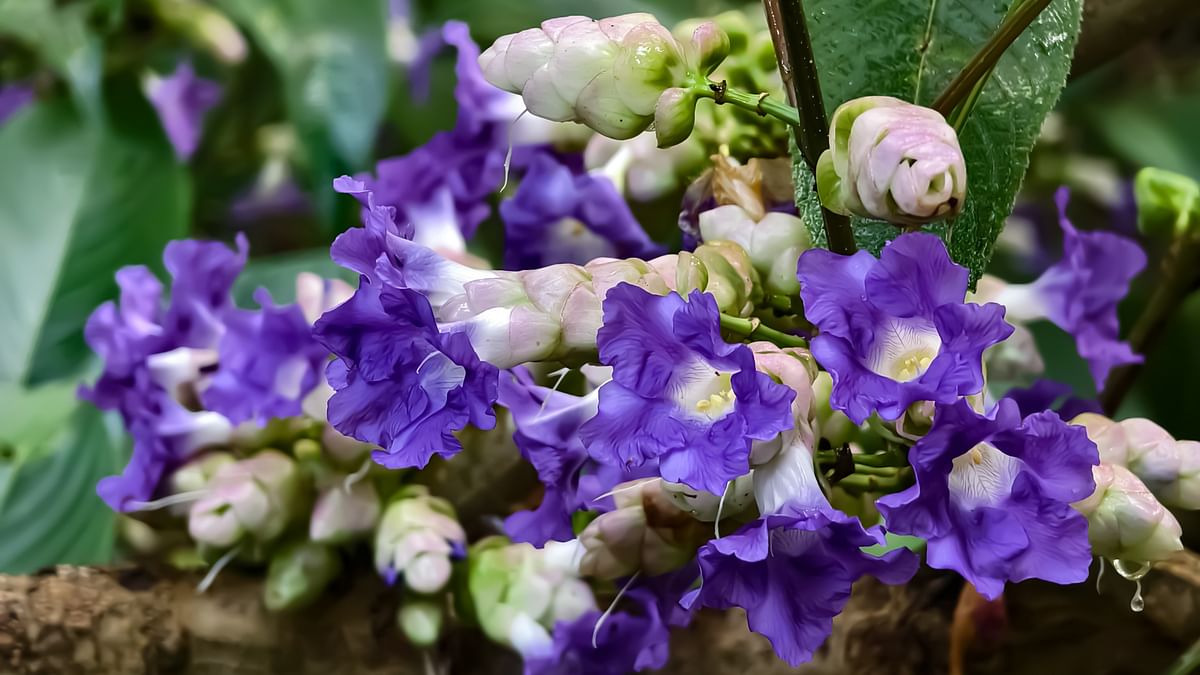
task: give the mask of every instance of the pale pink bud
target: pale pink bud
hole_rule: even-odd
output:
[[[885,220],[902,225],[918,225],[954,216],[961,210],[966,194],[966,166],[955,131],[938,112],[890,97],[872,96],[852,100],[841,105],[833,114],[830,131],[830,148],[821,157],[816,171],[821,202],[835,212]]]
[[[1110,559],[1144,563],[1160,560],[1181,549],[1181,527],[1174,517],[1133,473],[1118,465],[1103,463],[1093,468],[1096,490],[1091,496],[1072,506],[1087,517],[1089,522],[1089,539],[1095,553]]]
[[[584,551],[579,569],[583,575],[606,579],[629,576],[640,571],[651,577],[676,569],[692,557],[697,547],[703,540],[704,532],[699,523],[677,507],[664,492],[662,480],[652,479],[621,485],[614,490],[615,510],[601,515],[590,523],[578,537]]]
[[[293,460],[275,450],[264,450],[250,458],[221,466],[215,473],[208,486],[209,493],[193,504],[189,513],[188,532],[196,541],[218,547],[228,547],[245,535],[260,541],[270,541],[279,536],[298,513],[302,487],[299,471]]]
[[[379,518],[381,507],[379,495],[370,480],[361,480],[352,484],[348,489],[340,481],[319,495],[314,505],[309,528],[309,537],[312,541],[326,543],[340,543],[371,533]]]
[[[1129,452],[1129,440],[1126,435],[1124,426],[1102,415],[1091,413],[1083,413],[1071,420],[1071,424],[1082,426],[1086,429],[1088,436],[1097,446],[1101,462],[1126,466]]]

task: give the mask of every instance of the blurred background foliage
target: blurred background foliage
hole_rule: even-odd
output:
[[[406,152],[454,123],[453,70],[449,59],[437,62],[428,100],[414,98],[405,70],[422,32],[451,18],[467,21],[480,44],[560,14],[612,15],[630,11],[651,11],[667,24],[734,6],[714,0],[426,0],[410,5],[392,0],[0,0],[0,572],[27,572],[51,563],[102,563],[113,555],[116,520],[94,495],[95,480],[120,468],[128,451],[118,422],[76,402],[75,388],[97,368],[81,337],[90,310],[117,292],[113,274],[122,265],[141,263],[161,272],[160,253],[168,239],[191,236],[231,240],[239,230],[250,238],[252,260],[236,291],[242,303],[260,285],[287,302],[298,271],[345,275],[328,259],[328,243],[358,220],[356,204],[329,189],[334,176],[372,169],[376,160]],[[1057,256],[1059,243],[1050,196],[1060,183],[1075,188],[1071,213],[1078,226],[1135,232],[1129,179],[1137,169],[1150,164],[1200,178],[1200,22],[1192,19],[1072,82],[1037,145],[1017,216],[1004,236],[992,269],[1013,280],[1029,279]],[[1194,297],[1163,338],[1121,414],[1153,417],[1179,437],[1200,438],[1194,383],[1200,379],[1200,298]],[[166,77],[182,62],[222,87],[221,99],[206,116],[198,149],[187,160],[178,158],[145,92],[154,76]],[[1047,324],[1036,328],[1050,378],[1071,383],[1085,396],[1095,392],[1070,338]],[[679,194],[635,207],[644,226],[662,240],[674,240]],[[493,219],[481,229],[479,252],[499,261],[500,223]],[[1154,278],[1153,262],[1123,309],[1131,322]],[[8,115],[4,93],[20,90],[27,97]]]

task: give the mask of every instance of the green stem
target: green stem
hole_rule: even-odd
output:
[[[853,454],[852,457],[855,464],[860,466],[901,468],[908,465],[906,459],[898,453],[882,452],[869,454]],[[818,461],[822,463],[832,463],[836,461],[837,455],[835,451],[818,451],[817,456]]]
[[[887,477],[897,477],[900,467],[878,466],[874,466],[856,463],[855,468],[855,473],[863,475]]]
[[[829,127],[802,0],[763,0],[768,22],[768,28],[773,41],[782,79],[790,101],[799,108],[800,120],[792,129],[795,142],[814,177],[819,156],[828,148]],[[849,218],[822,208],[822,217],[830,250],[845,255],[852,255],[857,248]]]
[[[931,107],[947,117],[961,103],[965,100],[978,82],[989,74],[1006,50],[1040,14],[1050,4],[1051,0],[1014,0],[1020,3],[1016,10],[1009,13],[996,32],[980,49],[941,94]]]
[[[703,95],[714,99],[717,104],[729,104],[747,111],[753,112],[761,116],[771,116],[793,127],[800,124],[800,112],[792,106],[774,101],[766,94],[755,94],[728,87],[724,81],[720,83],[710,83],[707,90]]]
[[[720,325],[723,330],[737,335],[747,340],[763,340],[771,342],[781,347],[798,347],[807,348],[807,341],[797,336],[788,334],[766,326],[758,318],[742,318],[722,313],[720,317]]]
[[[1184,302],[1200,285],[1200,242],[1185,234],[1175,239],[1162,262],[1162,270],[1150,299],[1129,334],[1129,343],[1133,352],[1145,356],[1158,340],[1169,322]],[[1113,371],[1106,382],[1100,400],[1102,407],[1107,415],[1115,415],[1124,399],[1132,388],[1141,370],[1141,364],[1131,364]]]
[[[869,492],[873,493],[886,492],[895,492],[905,488],[911,483],[912,471],[906,468],[891,476],[875,476],[856,473],[841,479],[835,485],[854,492]]]

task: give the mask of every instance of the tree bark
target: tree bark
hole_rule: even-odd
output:
[[[63,566],[31,577],[0,577],[0,673],[247,674],[285,673],[291,675],[342,673],[370,675],[443,673],[502,674],[522,672],[517,658],[469,629],[453,633],[428,657],[405,643],[394,627],[397,597],[366,571],[344,587],[333,589],[317,607],[293,614],[271,614],[261,606],[259,580],[228,570],[205,595],[195,594],[196,576],[138,568],[94,569]],[[1011,586],[1005,596],[1008,624],[983,626],[967,649],[966,674],[1157,675],[1188,645],[1200,637],[1200,557],[1185,552],[1159,566],[1144,580],[1145,612],[1138,614],[1128,608],[1135,587],[1109,571],[1100,595],[1092,582],[1068,587],[1032,582]],[[811,662],[798,671],[777,660],[765,638],[748,633],[741,612],[701,613],[691,628],[672,636],[672,662],[664,672],[673,675],[771,675],[800,672],[809,675],[938,675],[947,672],[950,625],[962,582],[954,575],[926,569],[907,585],[892,588],[867,579],[858,584],[830,639]]]

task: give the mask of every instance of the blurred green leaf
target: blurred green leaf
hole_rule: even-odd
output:
[[[0,410],[5,441],[27,444],[23,439],[35,439],[52,426],[57,427],[33,447],[37,448],[25,459],[0,460],[0,484],[8,495],[0,509],[0,573],[25,574],[51,564],[97,564],[110,560],[114,541],[114,514],[95,496],[95,483],[118,468],[120,434],[101,413],[90,406],[63,397],[62,384],[46,389],[23,392],[13,388],[0,389],[0,402],[19,403],[17,408]],[[36,419],[21,420],[24,412]]]
[[[653,14],[668,27],[681,20],[701,15],[714,14],[740,3],[720,2],[709,0],[574,0],[568,5],[559,0],[495,0],[485,3],[474,0],[426,0],[416,3],[419,7],[418,15],[423,24],[428,25],[455,19],[467,21],[476,37],[490,40],[503,34],[512,33],[535,26],[546,19],[567,14],[584,15],[597,18],[614,16],[632,12],[647,12]]]
[[[57,434],[61,433],[76,405],[75,386],[68,382],[58,382],[40,387],[29,389],[10,383],[0,383],[0,417],[3,421],[3,428],[0,432],[0,515],[4,512],[5,502],[21,466],[41,458],[48,453]]]
[[[102,114],[100,85],[103,66],[102,39],[89,29],[88,14],[91,10],[91,2],[60,3],[50,0],[0,0],[0,35],[11,36],[39,54],[43,60],[71,85],[72,90],[82,108],[95,117]]]
[[[1001,24],[1009,3],[1003,0],[873,0],[865,3],[840,0],[809,0],[805,4],[827,110],[831,111],[847,100],[868,95],[888,95],[928,106]],[[1029,159],[1029,154],[1044,119],[1057,100],[1064,85],[1079,29],[1082,0],[1055,0],[1002,57],[959,137],[967,163],[969,190],[963,213],[949,224],[930,227],[945,239],[953,259],[971,269],[975,279],[981,274],[993,252],[994,244],[1012,208]],[[876,252],[900,231],[890,224],[855,218],[855,231],[860,247]],[[817,196],[799,179],[797,199],[802,206],[816,241],[824,242],[824,232],[813,208]],[[801,180],[807,171],[795,152]]]
[[[306,150],[318,208],[328,226],[334,226],[335,194],[328,186],[337,175],[365,168],[389,99],[389,61],[386,38],[387,6],[382,0],[357,0],[353,2],[315,2],[311,0],[222,0],[217,4],[248,30],[282,76],[289,115]]]
[[[271,294],[276,303],[284,304],[295,301],[297,275],[302,272],[310,272],[329,279],[338,278],[354,284],[357,280],[357,274],[332,262],[328,247],[261,258],[252,259],[237,280],[233,290],[235,299],[241,307],[254,307],[253,294],[260,286],[266,288]]]
[[[112,83],[105,97],[113,125],[83,119],[67,101],[44,101],[28,107],[0,128],[0,238],[6,243],[0,254],[0,341],[6,346],[0,353],[0,381],[32,383],[76,373],[88,354],[81,332],[91,310],[116,293],[113,273],[124,264],[157,263],[166,241],[186,235],[191,190],[184,169],[178,165],[152,111],[132,81]]]
[[[1182,174],[1200,180],[1200,127],[1196,123],[1196,114],[1200,107],[1200,94],[1193,93],[1134,90],[1117,99],[1108,94],[1100,100],[1091,99],[1077,107],[1083,120],[1090,123],[1116,154],[1135,166],[1152,166]]]

